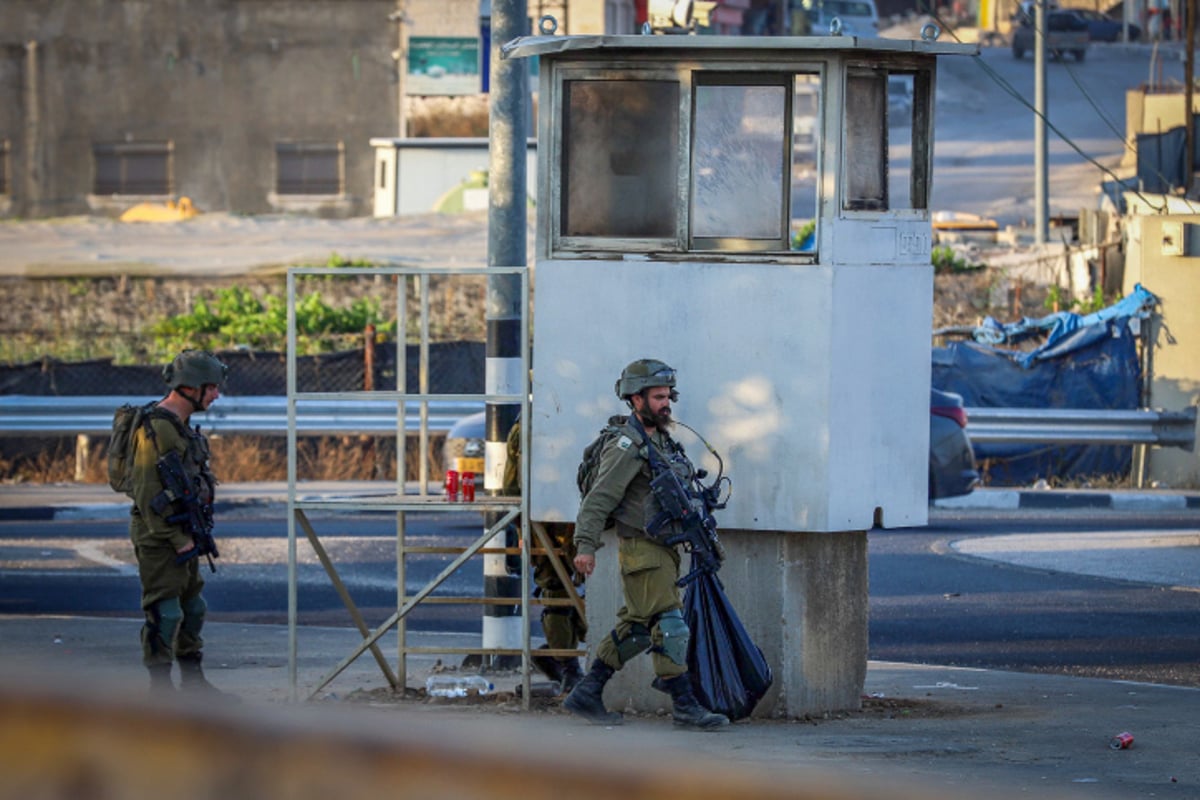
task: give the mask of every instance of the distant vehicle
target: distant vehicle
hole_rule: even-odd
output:
[[[1046,11],[1046,50],[1053,58],[1061,59],[1069,52],[1078,63],[1084,61],[1090,40],[1087,23],[1073,11],[1061,10]],[[1014,58],[1021,59],[1026,52],[1033,52],[1035,44],[1035,31],[1032,21],[1023,14],[1018,14],[1017,19],[1019,23],[1014,29],[1012,35],[1012,52]]]
[[[971,445],[966,429],[967,419],[962,398],[958,394],[932,389],[930,407],[929,500],[969,494],[980,481]],[[446,437],[443,449],[444,469],[459,469],[483,474],[486,428],[484,411],[464,417],[454,424]]]
[[[967,417],[962,397],[954,393],[931,389],[930,414],[929,500],[969,494],[979,482],[979,476],[967,430]]]
[[[812,0],[812,5],[806,8],[812,35],[823,36],[833,35],[833,22],[835,18],[841,23],[840,35],[864,38],[874,38],[878,36],[878,15],[874,0]]]
[[[486,422],[485,412],[482,411],[459,419],[446,434],[442,450],[442,470],[454,469],[463,472],[474,472],[482,476],[484,469]]]
[[[1122,41],[1123,21],[1098,11],[1087,9],[1071,9],[1073,13],[1085,21],[1091,41],[1110,42]],[[1141,28],[1133,24],[1129,24],[1129,41],[1135,41],[1141,38]]]

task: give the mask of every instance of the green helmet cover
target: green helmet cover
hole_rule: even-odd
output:
[[[183,386],[198,388],[208,384],[223,385],[228,372],[228,367],[211,353],[206,351],[188,349],[181,352],[163,369],[163,380],[173,389]]]
[[[614,387],[617,395],[622,401],[648,388],[664,386],[672,388],[676,387],[676,375],[675,370],[664,362],[654,359],[639,359],[626,366]]]

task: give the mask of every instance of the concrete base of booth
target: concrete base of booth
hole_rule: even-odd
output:
[[[775,676],[773,686],[755,709],[754,717],[793,717],[859,708],[866,675],[868,650],[868,592],[867,537],[865,531],[823,533],[722,530],[720,534],[728,556],[719,574],[727,594],[752,639],[762,651]],[[622,600],[615,536],[610,531],[598,556],[596,570],[586,585],[590,653],[611,630]],[[638,656],[612,678],[604,693],[609,709],[651,712],[670,709],[670,697],[649,687],[654,676],[649,656]]]

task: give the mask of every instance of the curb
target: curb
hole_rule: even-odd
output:
[[[1024,509],[1043,510],[1106,509],[1126,511],[1147,511],[1164,512],[1200,509],[1200,495],[1174,493],[1112,492],[1042,490],[977,489],[969,494],[957,497],[938,499],[931,506],[936,509],[957,510],[1019,510]]]
[[[13,521],[114,521],[127,519],[129,515],[130,502],[113,502],[92,504],[75,504],[55,506],[41,505],[0,507],[0,522]],[[264,499],[247,499],[239,500],[219,501],[213,505],[215,515],[250,508],[267,508],[277,503]]]
[[[1119,511],[1161,512],[1200,511],[1200,494],[1181,493],[998,489],[977,489],[966,495],[935,500],[929,507],[935,510],[973,510],[986,511],[1104,509]],[[0,522],[13,521],[21,522],[86,520],[109,521],[127,519],[129,511],[129,502],[111,502],[87,504],[0,506]],[[265,509],[286,504],[270,498],[246,498],[218,501],[214,506],[214,513],[219,514],[255,508]]]

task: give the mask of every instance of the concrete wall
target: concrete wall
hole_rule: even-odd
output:
[[[1129,145],[1125,150],[1122,160],[1122,166],[1135,165],[1137,156],[1135,146],[1137,134],[1153,134],[1167,131],[1185,125],[1185,98],[1182,88],[1175,92],[1147,93],[1143,88],[1126,92],[1126,140]],[[1200,94],[1193,97],[1193,113],[1200,111]]]
[[[370,141],[376,149],[376,187],[373,214],[377,217],[428,213],[436,210],[440,200],[449,192],[471,179],[473,172],[487,173],[489,166],[489,143],[487,139],[411,139],[377,138]],[[528,140],[526,161],[528,198],[531,203],[536,201],[537,173],[536,140]],[[481,194],[482,208],[487,209],[486,188]]]
[[[929,356],[927,340],[899,334],[927,328],[931,314],[932,266],[843,266],[540,260],[537,266],[534,346],[531,515],[534,520],[574,520],[579,503],[574,477],[580,453],[609,415],[625,410],[612,387],[623,366],[638,357],[658,357],[680,370],[676,417],[700,431],[719,451],[734,482],[733,496],[718,520],[723,527],[765,531],[841,531],[870,529],[879,507],[886,526],[922,525],[927,518]],[[678,436],[696,459],[706,455],[703,446],[685,430]],[[715,473],[716,462],[704,456],[704,466]]]
[[[721,528],[720,535],[728,556],[719,574],[728,596],[753,642],[760,648],[773,673],[773,686],[755,708],[754,718],[792,718],[834,710],[859,708],[868,660],[867,534],[861,531],[832,534],[804,533],[761,533]],[[608,531],[588,585],[587,609],[590,651],[613,627],[622,597],[615,535]],[[605,687],[605,699],[608,709],[670,710],[669,696],[647,688],[655,677],[650,656],[638,656],[626,664]]]
[[[46,216],[98,210],[118,211],[129,204],[89,196],[93,187],[93,142],[174,141],[174,194],[190,196],[199,209],[256,213],[289,208],[270,201],[275,182],[275,143],[284,140],[345,143],[345,196],[302,205],[304,210],[327,214],[364,214],[370,212],[373,158],[369,136],[394,133],[397,115],[396,64],[391,55],[398,43],[396,26],[387,19],[395,0],[93,0],[69,3],[40,0],[6,0],[0,6],[0,137],[11,141],[12,214]]]
[[[1200,215],[1134,215],[1127,218],[1128,241],[1123,289],[1128,294],[1137,282],[1161,299],[1160,316],[1154,322],[1149,338],[1155,343],[1151,367],[1150,406],[1167,410],[1179,410],[1192,405],[1200,405],[1200,306],[1196,303],[1200,294]],[[1162,482],[1173,488],[1200,488],[1200,452],[1188,452],[1178,448],[1150,448],[1146,458],[1146,480]],[[1183,255],[1170,255],[1169,250],[1182,247]]]

